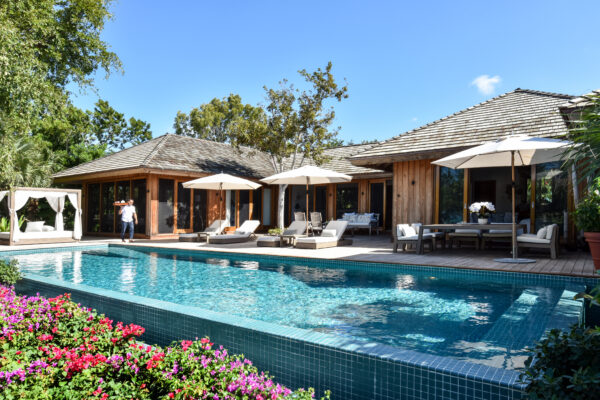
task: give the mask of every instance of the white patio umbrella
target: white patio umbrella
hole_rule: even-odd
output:
[[[306,231],[308,234],[308,210],[309,206],[308,191],[308,186],[316,184],[338,183],[351,181],[352,177],[348,175],[310,165],[273,175],[263,179],[261,179],[262,182],[270,184],[290,184],[297,185],[306,184]]]
[[[483,144],[454,154],[433,162],[433,164],[456,169],[510,166],[512,179],[512,243],[513,257],[500,259],[496,261],[518,263],[535,262],[535,260],[523,259],[518,258],[517,252],[515,210],[515,166],[525,166],[557,161],[561,160],[561,156],[571,143],[563,140],[534,137],[523,135],[514,135],[496,141]]]
[[[183,183],[183,187],[191,189],[196,189],[219,190],[219,215],[218,219],[221,219],[222,205],[222,190],[253,190],[262,186],[260,184],[248,180],[223,173],[207,176]]]

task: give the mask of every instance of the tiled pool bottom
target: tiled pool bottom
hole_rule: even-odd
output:
[[[517,383],[518,372],[504,370],[372,343],[272,324],[129,295],[116,292],[70,284],[45,277],[30,276],[19,289],[28,293],[40,292],[50,296],[70,290],[75,300],[104,312],[112,318],[139,323],[147,328],[146,341],[166,344],[172,340],[208,334],[217,342],[254,360],[259,367],[275,374],[279,381],[290,386],[313,386],[321,391],[329,387],[334,393],[334,398],[378,398],[385,399],[408,398],[495,398],[508,399],[521,397],[520,387]],[[579,309],[569,298],[573,295],[566,293],[558,303],[556,312],[548,325],[562,327],[578,317]],[[544,282],[565,279],[581,285],[585,281],[563,278],[473,271],[468,274],[500,275],[516,281],[523,280]],[[326,268],[356,267],[356,263],[329,261],[324,263]],[[399,266],[360,263],[360,268],[371,269],[395,268]],[[413,267],[421,271],[424,267]],[[464,271],[456,272],[464,275]]]

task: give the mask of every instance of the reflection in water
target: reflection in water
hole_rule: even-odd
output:
[[[121,274],[119,279],[120,287],[120,291],[130,294],[136,294],[134,290],[136,286],[135,282],[136,272],[136,264],[133,262],[123,262],[121,265]]]
[[[73,283],[78,284],[82,283],[83,279],[81,271],[82,263],[82,252],[80,251],[77,251],[73,252]]]

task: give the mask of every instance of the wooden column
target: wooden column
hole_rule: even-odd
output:
[[[465,222],[469,222],[469,209],[468,211],[469,203],[468,205],[469,199],[469,169],[464,169],[464,176],[463,197],[463,221]]]
[[[150,233],[150,237],[158,234],[158,205],[159,207],[158,192],[159,189],[158,184],[158,177],[154,175],[148,175],[147,186],[150,191],[149,195],[150,201],[150,212],[146,217],[149,222],[147,222],[147,229]]]
[[[536,211],[535,207],[536,189],[536,165],[531,165],[531,173],[530,206],[530,231],[527,233],[535,233],[536,231],[535,227]]]
[[[327,207],[326,217],[325,217],[327,221],[337,219],[335,218],[336,214],[335,206],[336,190],[336,185],[334,184],[329,184],[327,185],[326,196],[327,196],[326,201]]]

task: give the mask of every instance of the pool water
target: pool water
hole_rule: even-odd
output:
[[[357,340],[372,342],[509,369],[521,368],[528,355],[525,348],[541,338],[556,307],[569,284],[551,281],[536,280],[526,283],[517,283],[513,280],[456,270],[406,267],[365,268],[359,263],[328,264],[306,259],[276,259],[263,256],[247,256],[245,261],[238,256],[213,255],[206,252],[175,252],[169,249],[112,247],[70,250],[65,249],[26,254],[13,253],[7,257],[17,259],[23,272],[91,286],[278,324],[339,335]]]

